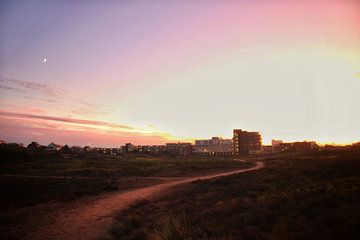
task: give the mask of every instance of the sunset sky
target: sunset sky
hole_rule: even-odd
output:
[[[161,0],[125,1],[13,1],[0,2],[0,140],[28,143],[33,140],[46,144],[52,141],[62,144],[104,146],[118,146],[126,142],[138,144],[161,144],[171,141],[190,141],[196,138],[207,138],[213,136],[232,137],[232,128],[238,128],[262,132],[264,143],[268,143],[274,138],[286,141],[305,140],[315,140],[322,143],[330,142],[347,143],[360,140],[360,0],[297,0],[179,1]]]

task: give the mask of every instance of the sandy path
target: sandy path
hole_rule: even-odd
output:
[[[104,179],[108,178],[107,176],[99,177],[95,177],[83,176],[85,177],[79,176],[65,176],[45,175],[31,175],[13,174],[2,174],[4,175],[0,175],[0,177],[5,177],[24,178],[36,178],[55,179],[90,179],[88,180],[95,179]],[[117,179],[135,179],[139,178],[144,179],[149,179],[168,180],[179,180],[184,178],[178,177],[162,177],[150,176],[146,177],[142,176],[138,177],[131,176],[125,177],[117,177],[115,176],[112,178]]]
[[[191,177],[159,184],[152,186],[120,193],[114,193],[110,195],[104,195],[92,201],[81,200],[73,202],[67,207],[56,214],[51,214],[46,219],[46,223],[39,226],[34,226],[33,232],[26,234],[25,239],[50,239],[55,240],[74,239],[112,239],[108,234],[114,215],[120,211],[124,210],[138,200],[147,199],[158,194],[163,191],[175,186],[182,184],[190,183],[197,180],[203,180],[216,178],[246,172],[253,171],[264,167],[263,162],[257,162],[255,166],[250,168],[235,170],[227,172],[196,177]]]

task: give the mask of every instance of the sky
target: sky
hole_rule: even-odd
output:
[[[265,145],[273,139],[288,141],[314,140],[321,143],[349,143],[360,140],[360,111],[358,106],[360,101],[360,0],[307,0],[299,1],[287,0],[189,1],[154,0],[148,1],[84,1],[6,0],[0,2],[0,140],[27,143],[34,140],[44,144],[54,141],[61,144],[103,146],[118,146],[127,142],[138,144],[160,144],[177,141],[191,141],[195,139],[216,136],[231,138],[233,128],[261,132]]]

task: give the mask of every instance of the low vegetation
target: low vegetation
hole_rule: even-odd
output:
[[[16,151],[0,148],[0,175],[18,175],[55,176],[98,177],[140,176],[183,176],[190,175],[199,170],[205,170],[233,168],[238,166],[238,163],[228,159],[222,159],[218,157],[209,158],[203,157],[168,155],[165,154],[161,155],[130,154],[125,157],[121,156],[108,155],[95,153],[71,154],[64,154],[57,152],[35,151],[29,151],[21,149]]]
[[[32,206],[38,204],[51,201],[71,201],[85,195],[96,195],[103,192],[107,192],[117,190],[125,190],[136,187],[141,187],[144,185],[135,186],[132,179],[128,180],[126,178],[137,177],[183,177],[203,174],[216,171],[224,171],[228,169],[238,168],[240,163],[225,159],[213,158],[209,159],[202,157],[186,157],[166,155],[157,155],[159,156],[135,154],[126,156],[127,157],[93,153],[73,154],[66,154],[57,152],[37,151],[31,151],[21,148],[0,147],[0,186],[2,190],[2,196],[0,200],[0,210],[5,210],[20,207]]]
[[[328,239],[360,239],[360,152],[347,151],[341,152],[330,151],[317,153],[299,154],[274,155],[263,160],[266,164],[266,168],[256,171],[209,181],[196,181],[190,186],[185,186],[167,195],[150,202],[140,202],[124,213],[120,214],[112,227],[111,234],[117,239],[149,239],[153,240],[218,239]]]
[[[98,198],[84,198],[86,196],[102,194],[113,191],[125,191],[161,183],[167,181],[162,177],[188,177],[232,170],[241,167],[247,167],[250,163],[240,163],[229,159],[166,155],[155,155],[129,154],[125,157],[98,153],[83,153],[79,154],[59,152],[50,152],[43,150],[29,150],[25,148],[0,146],[0,188],[2,189],[0,201],[0,239],[26,239],[27,234],[32,232],[35,227],[49,223],[49,216],[58,216],[58,212],[66,208],[67,204],[71,206],[71,202],[83,197],[84,202],[91,201]],[[107,196],[98,196],[102,198]]]

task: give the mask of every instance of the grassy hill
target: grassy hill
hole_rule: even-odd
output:
[[[152,177],[183,177],[206,174],[212,172],[225,171],[247,165],[227,159],[199,157],[189,156],[190,157],[161,155],[156,156],[150,155],[133,154],[126,157],[100,154],[96,153],[72,154],[65,154],[56,152],[36,151],[30,151],[23,149],[0,147],[0,186],[2,190],[2,196],[0,200],[0,210],[4,211],[13,208],[30,206],[51,201],[70,201],[86,195],[96,195],[105,192],[143,187],[148,183],[131,178]],[[148,182],[155,185],[160,180]]]
[[[198,181],[150,202],[140,202],[123,214],[119,215],[112,229],[112,235],[117,239],[151,239],[155,240],[198,239],[216,240],[225,239],[325,239],[360,239],[360,152],[330,152],[299,154],[274,155],[263,160],[266,164],[266,168],[256,171],[210,181]]]

